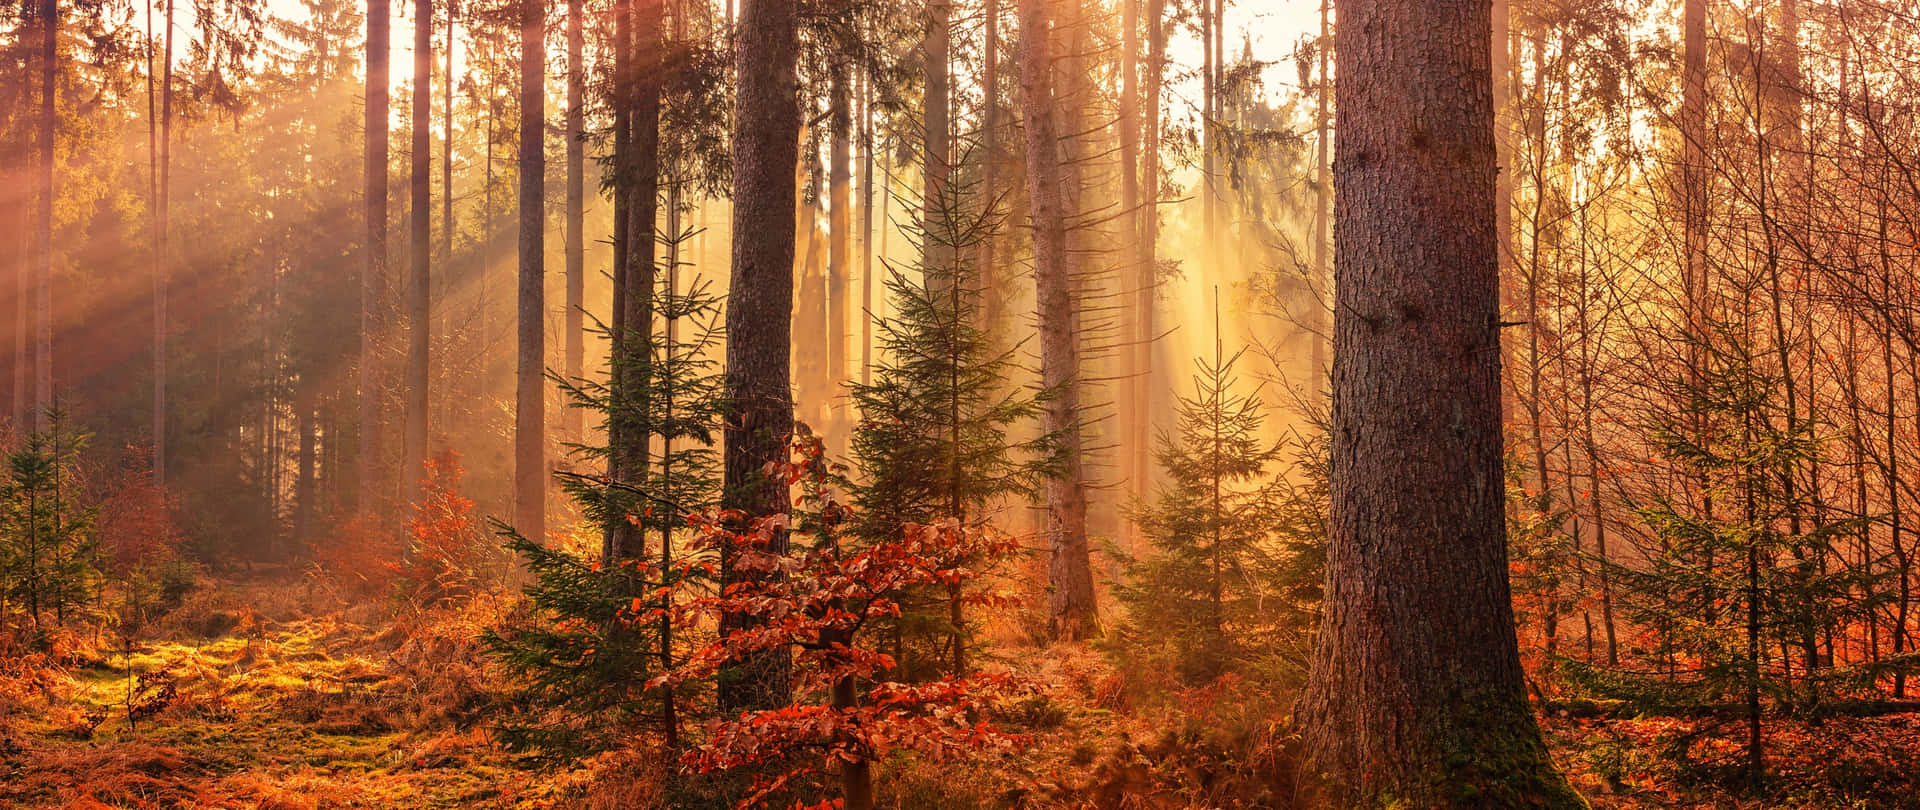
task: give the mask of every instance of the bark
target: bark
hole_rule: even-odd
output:
[[[1308,684],[1295,711],[1310,762],[1358,799],[1425,807],[1584,807],[1551,765],[1524,691],[1507,576],[1500,413],[1497,238],[1493,226],[1494,175],[1488,6],[1420,0],[1347,0],[1336,35],[1338,140],[1334,165],[1336,277],[1333,377],[1333,474],[1324,620]]]
[[[737,88],[733,130],[733,248],[727,317],[726,388],[732,411],[725,428],[723,506],[740,510],[749,518],[782,515],[788,511],[788,489],[783,480],[765,474],[765,464],[786,458],[794,407],[789,394],[795,221],[793,217],[800,120],[798,75],[798,12],[796,0],[743,0],[735,35]],[[777,648],[729,667],[719,675],[718,701],[722,711],[783,706],[790,702],[791,651]],[[758,621],[748,614],[722,615],[719,630],[723,634]],[[747,574],[733,567],[730,555],[722,558],[722,584],[740,581]],[[772,549],[784,553],[786,538],[779,533]]]
[[[546,483],[544,367],[544,220],[543,215],[545,168],[544,141],[545,74],[544,43],[546,24],[542,2],[519,0],[520,43],[518,238],[518,325],[515,426],[515,528],[536,542],[545,542],[545,499]]]
[[[410,271],[406,299],[409,315],[404,444],[404,488],[409,503],[418,500],[427,452],[429,374],[428,361],[431,327],[431,178],[432,0],[415,0],[414,53],[411,120],[410,183]]]
[[[584,42],[581,0],[566,0],[567,85],[566,138],[565,286],[566,306],[564,318],[565,344],[565,374],[568,380],[581,380],[584,374],[584,138]],[[566,408],[564,420],[564,434],[575,442],[585,439],[584,409]]]
[[[359,397],[360,443],[357,466],[359,481],[359,507],[363,512],[373,510],[376,501],[375,466],[379,448],[377,315],[375,310],[381,298],[379,286],[386,273],[387,249],[388,86],[389,72],[390,0],[368,0],[367,25],[367,66],[365,114],[365,156],[366,252],[360,291],[360,388]]]
[[[1044,0],[1019,0],[1018,7],[1021,22],[1020,63],[1021,100],[1026,132],[1027,183],[1033,231],[1036,298],[1039,324],[1042,386],[1053,395],[1046,403],[1042,429],[1056,437],[1059,458],[1046,483],[1051,632],[1057,639],[1072,640],[1097,635],[1086,524],[1077,386],[1078,352],[1067,233],[1061,153],[1052,76],[1053,32]]]

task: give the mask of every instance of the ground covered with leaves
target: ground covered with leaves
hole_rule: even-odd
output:
[[[538,764],[501,748],[491,727],[499,687],[475,639],[510,603],[482,596],[457,609],[397,612],[389,605],[333,605],[301,583],[206,588],[138,640],[66,636],[50,650],[0,658],[0,807],[127,808],[642,808],[663,806],[668,760],[642,746],[561,767]],[[1310,803],[1282,724],[1284,695],[1231,673],[1202,688],[1121,675],[1105,652],[1080,646],[999,648],[1000,665],[1042,687],[998,705],[991,719],[1026,744],[973,762],[888,761],[878,781],[881,807],[918,808],[1290,808]],[[1739,787],[1744,726],[1721,720],[1582,718],[1554,714],[1543,721],[1557,758],[1596,807],[1920,808],[1920,715],[1775,721],[1768,740],[1772,780],[1761,795]]]

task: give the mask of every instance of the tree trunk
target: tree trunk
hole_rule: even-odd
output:
[[[662,18],[659,4],[644,0],[633,5],[633,70],[620,97],[632,103],[627,171],[616,184],[616,192],[627,197],[627,265],[620,276],[622,315],[614,351],[613,372],[618,378],[620,395],[610,416],[618,427],[609,443],[620,481],[641,486],[647,479],[652,428],[649,416],[656,274],[661,90],[659,75]],[[638,558],[645,553],[645,537],[633,522],[621,518],[613,523],[612,559]]]
[[[875,144],[873,128],[873,93],[870,79],[862,79],[862,115],[861,134],[863,154],[861,188],[862,307],[861,320],[861,385],[871,385],[871,379],[873,342],[872,337],[875,245],[874,246]]]
[[[1407,0],[1348,0],[1339,5],[1335,227],[1336,293],[1333,387],[1333,471],[1325,614],[1309,682],[1295,711],[1312,764],[1363,801],[1393,800],[1419,807],[1585,807],[1552,766],[1525,696],[1508,583],[1503,504],[1497,273],[1488,6]]]
[[[366,259],[361,280],[360,301],[360,390],[359,394],[360,444],[357,466],[359,481],[359,509],[366,513],[376,507],[375,464],[379,452],[377,315],[375,310],[382,297],[379,286],[386,273],[387,251],[387,199],[390,0],[368,0],[367,23],[367,66],[365,114],[365,147]]]
[[[725,429],[723,505],[754,519],[788,512],[788,489],[783,480],[764,473],[765,464],[786,459],[788,439],[793,427],[793,404],[789,394],[795,222],[793,218],[800,118],[798,75],[798,10],[795,0],[743,0],[735,35],[737,88],[733,133],[733,251],[727,316],[726,387],[732,410]],[[720,673],[718,701],[722,711],[783,706],[790,702],[791,651],[783,648],[763,652]],[[757,621],[747,614],[723,614],[718,631],[724,634]],[[730,554],[722,558],[722,586],[750,575],[735,568]],[[785,533],[776,536],[773,551],[785,552]]]
[[[1062,183],[1063,177],[1052,74],[1053,32],[1044,0],[1020,0],[1018,6],[1021,23],[1020,64],[1021,99],[1026,131],[1027,182],[1033,230],[1036,299],[1040,337],[1042,387],[1054,394],[1046,403],[1042,429],[1056,437],[1061,456],[1046,484],[1051,633],[1061,640],[1083,639],[1097,634],[1086,523],[1077,386],[1078,351]]]
[[[518,344],[515,425],[515,527],[534,542],[545,543],[545,495],[547,475],[544,440],[544,247],[543,212],[545,169],[544,141],[545,69],[544,51],[545,23],[543,4],[534,0],[520,0],[520,100],[518,272]]]
[[[1128,297],[1144,298],[1152,295],[1151,285],[1131,280],[1152,278],[1140,272],[1140,173],[1139,153],[1140,129],[1138,71],[1139,0],[1120,0],[1122,36],[1118,134],[1121,167],[1120,234],[1122,257],[1122,290],[1130,283],[1137,287]],[[1127,379],[1124,413],[1126,437],[1125,476],[1130,497],[1143,501],[1148,497],[1147,482],[1151,466],[1151,423],[1148,417],[1145,371],[1150,364],[1151,336],[1141,318],[1123,318]],[[1134,307],[1137,312],[1149,305],[1143,300]]]
[[[831,446],[842,451],[847,447],[849,429],[845,386],[848,381],[847,362],[847,344],[849,336],[848,277],[848,255],[850,243],[850,231],[851,95],[849,85],[849,67],[844,55],[831,56],[829,129],[831,139],[828,177],[830,210],[827,277],[828,316],[827,333],[828,390]]]
[[[1309,306],[1310,341],[1308,383],[1309,402],[1318,404],[1324,391],[1327,371],[1327,351],[1329,344],[1328,311],[1323,298],[1330,290],[1331,236],[1329,232],[1332,195],[1330,152],[1331,120],[1329,107],[1333,86],[1329,68],[1333,45],[1330,19],[1332,0],[1321,0],[1316,93],[1315,209],[1312,220],[1314,261],[1309,280]],[[1501,9],[1507,0],[1496,0]]]
[[[564,315],[565,347],[565,375],[568,380],[582,380],[584,372],[584,143],[582,139],[584,127],[584,42],[581,0],[567,0],[566,37],[567,55],[566,166],[565,259],[566,310]],[[564,433],[571,441],[584,441],[584,409],[565,408]]]
[[[173,18],[173,3],[168,0],[164,16],[165,32],[165,52],[161,69],[160,108],[157,151],[150,145],[156,165],[152,170],[154,211],[153,330],[154,377],[152,411],[152,474],[155,485],[165,486],[167,418],[167,341],[169,269],[170,159],[172,122]],[[151,6],[148,10],[149,43],[149,118],[153,116],[154,96],[151,53]]]
[[[949,70],[952,0],[928,0],[926,11],[929,17],[922,45],[923,66],[925,83],[922,143],[923,174],[922,211],[923,252],[928,270],[951,267],[949,255],[955,246],[945,244],[933,235],[951,235],[951,227],[937,221],[948,217],[947,185],[951,171]]]
[[[999,116],[1001,99],[998,66],[1000,7],[998,0],[983,0],[984,29],[983,33],[981,137],[983,156],[981,163],[981,203],[991,211],[999,204],[998,168],[1000,163]],[[980,287],[982,303],[979,318],[980,325],[990,333],[1003,305],[1001,289],[996,272],[996,253],[998,233],[989,233],[981,240],[975,284]]]
[[[410,504],[418,500],[427,453],[429,369],[428,365],[431,325],[431,195],[432,0],[415,0],[410,167],[410,273],[406,298],[409,315],[405,418],[403,489]]]
[[[49,410],[54,398],[52,371],[52,291],[55,153],[57,76],[58,0],[44,0],[39,11],[42,38],[40,59],[41,107],[38,122],[37,200],[38,210],[35,285],[36,340],[35,359],[35,421],[38,429],[43,432],[49,429]]]

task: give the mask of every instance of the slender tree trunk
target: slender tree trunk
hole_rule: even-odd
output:
[[[419,499],[427,454],[429,391],[430,381],[428,359],[431,334],[431,127],[433,0],[415,0],[410,167],[410,270],[407,296],[409,336],[405,406],[405,446],[404,491],[410,504]]]
[[[662,86],[659,76],[662,14],[659,3],[641,0],[633,6],[634,58],[628,87],[621,95],[632,102],[628,171],[616,188],[627,197],[627,266],[621,274],[622,327],[614,351],[613,373],[618,377],[621,396],[612,415],[619,427],[609,447],[619,472],[616,480],[642,486],[650,468],[652,358],[653,354],[660,169],[659,154]],[[645,538],[630,520],[614,521],[612,559],[638,558],[645,553]]]
[[[450,0],[446,11],[447,23],[444,59],[444,95],[442,111],[443,148],[442,157],[442,212],[443,226],[441,230],[443,278],[448,277],[453,265],[453,250],[456,221],[454,217],[453,161],[454,143],[453,118],[455,93],[455,79],[453,71],[453,56],[456,39],[456,8]],[[442,311],[443,324],[448,307],[443,302]]]
[[[298,434],[297,476],[296,480],[294,533],[297,540],[304,542],[311,539],[317,498],[316,474],[316,433],[318,413],[310,399],[303,396],[297,404]]]
[[[368,0],[367,23],[367,66],[365,114],[365,182],[366,226],[365,263],[361,279],[359,396],[360,442],[358,464],[360,511],[367,512],[376,508],[376,463],[379,452],[378,382],[377,307],[382,297],[380,286],[386,274],[387,251],[388,123],[390,0]]]
[[[842,451],[847,445],[848,424],[845,386],[848,380],[847,345],[849,337],[848,274],[851,216],[850,208],[851,118],[851,92],[849,86],[849,66],[844,56],[836,54],[830,67],[830,101],[829,124],[831,142],[828,174],[830,211],[827,273],[828,321],[827,335],[828,391],[831,418],[828,436]]]
[[[1152,292],[1151,273],[1143,272],[1140,155],[1141,126],[1139,88],[1139,0],[1121,0],[1121,69],[1118,120],[1121,173],[1121,210],[1122,288],[1131,283],[1134,317],[1123,318],[1127,372],[1125,419],[1126,441],[1125,474],[1132,498],[1144,500],[1148,495],[1148,480],[1151,468],[1151,421],[1149,417],[1147,372],[1153,336],[1148,322],[1138,314],[1149,308]]]
[[[610,96],[613,124],[613,178],[612,299],[608,322],[610,345],[609,380],[610,407],[607,414],[607,444],[606,475],[611,482],[629,481],[627,453],[615,450],[625,447],[631,427],[627,413],[618,406],[631,400],[625,387],[630,377],[620,372],[628,346],[627,295],[633,253],[631,198],[632,168],[634,149],[632,120],[634,72],[631,28],[633,5],[629,0],[615,0],[612,7],[613,25],[612,51],[613,77]],[[602,559],[619,560],[621,548],[626,544],[624,514],[609,514],[602,535]],[[609,500],[617,501],[622,497],[616,492],[608,491]]]
[[[584,88],[585,74],[582,0],[567,0],[566,35],[567,59],[566,162],[565,262],[566,310],[564,315],[565,347],[565,374],[568,380],[581,380],[584,374],[584,140]],[[585,437],[584,412],[581,408],[565,408],[564,433],[571,441],[583,441]]]
[[[1214,129],[1216,88],[1215,83],[1214,29],[1218,22],[1214,13],[1214,0],[1200,0],[1201,43],[1203,50],[1202,81],[1202,99],[1200,129],[1201,167],[1200,190],[1202,209],[1202,241],[1211,249],[1215,229],[1216,207],[1214,189],[1215,159],[1214,153],[1216,133]]]
[[[1080,440],[1077,339],[1063,192],[1064,176],[1052,70],[1054,34],[1044,0],[1019,0],[1021,96],[1026,136],[1027,182],[1033,230],[1035,279],[1040,339],[1042,387],[1054,393],[1045,406],[1043,429],[1057,438],[1060,457],[1046,485],[1051,631],[1056,638],[1071,640],[1095,636],[1098,627],[1093,599]]]
[[[871,80],[862,78],[862,118],[861,131],[863,158],[861,186],[862,281],[861,344],[861,382],[862,386],[871,384],[872,356],[873,345],[872,332],[874,313],[873,307],[875,247],[874,243],[875,145],[873,126],[873,94]]]
[[[544,366],[545,357],[544,302],[545,69],[544,46],[546,27],[543,4],[534,0],[519,0],[520,66],[518,285],[518,345],[515,424],[515,521],[517,529],[535,542],[545,543],[545,498],[546,484]]]
[[[158,95],[156,91],[154,24],[152,2],[145,5],[147,112],[149,147],[149,200],[152,207],[150,225],[153,321],[152,343],[154,381],[151,424],[152,462],[152,479],[156,485],[164,485],[163,462],[165,427],[165,379],[166,373],[164,300],[166,255],[159,197]]]
[[[52,369],[52,294],[55,155],[56,107],[58,64],[58,0],[43,0],[39,13],[42,37],[40,58],[41,102],[36,145],[39,151],[36,182],[38,211],[35,286],[36,339],[35,362],[35,419],[38,430],[49,430],[49,409],[54,399]]]
[[[21,433],[27,429],[30,394],[29,369],[32,363],[28,332],[31,279],[35,271],[34,245],[37,240],[30,220],[37,215],[37,209],[26,194],[7,195],[5,224],[19,249],[8,254],[8,266],[12,273],[13,297],[15,302],[12,355],[12,427]],[[24,68],[16,97],[19,110],[24,112],[32,104],[34,82],[31,73],[33,20],[28,8],[22,5],[22,12],[16,26],[14,42],[8,55]],[[0,172],[13,187],[24,188],[31,182],[34,153],[30,136],[24,135],[6,141],[7,168]]]
[[[1158,256],[1159,210],[1161,185],[1160,137],[1167,37],[1164,0],[1147,0],[1148,57],[1144,96],[1145,114],[1141,172],[1142,176],[1143,207],[1140,213],[1140,259],[1138,283],[1142,291],[1139,304],[1139,332],[1149,342],[1141,348],[1141,388],[1146,399],[1141,403],[1149,433],[1161,421],[1165,390],[1158,380],[1155,364],[1159,333],[1156,301],[1159,290]],[[1150,451],[1147,467],[1141,471],[1143,486],[1149,486],[1152,473]]]
[[[952,0],[929,0],[926,8],[929,18],[922,45],[923,68],[925,80],[922,142],[923,178],[921,231],[927,236],[922,247],[929,272],[951,266],[950,254],[955,246],[942,244],[935,235],[951,234],[950,224],[936,222],[948,217],[947,185],[951,173],[950,124],[950,89],[949,72]]]
[[[1490,6],[1421,0],[1342,0],[1336,37],[1338,142],[1335,164],[1336,307],[1333,382],[1333,474],[1325,616],[1308,684],[1295,711],[1311,762],[1366,802],[1386,798],[1419,807],[1585,807],[1552,766],[1526,699],[1507,578],[1500,412],[1497,239],[1493,216],[1495,160],[1490,79]]]
[[[1329,69],[1333,46],[1330,17],[1333,0],[1320,0],[1320,32],[1317,49],[1316,102],[1315,206],[1313,218],[1314,262],[1309,286],[1311,294],[1308,302],[1310,330],[1309,373],[1308,393],[1311,402],[1318,403],[1324,392],[1328,370],[1327,351],[1331,338],[1328,321],[1329,312],[1323,298],[1330,291],[1331,251],[1330,217],[1332,201],[1330,152],[1331,118],[1329,108],[1333,86]],[[1496,0],[1496,9],[1504,11],[1505,0]]]
[[[795,221],[793,217],[800,120],[798,61],[798,9],[795,0],[744,0],[735,34],[737,88],[733,130],[733,252],[727,316],[726,391],[732,411],[725,428],[723,505],[752,518],[785,514],[789,509],[787,484],[763,471],[766,464],[786,459],[794,407],[789,394]],[[790,702],[791,651],[781,648],[761,653],[722,672],[717,697],[722,711],[783,706]],[[757,621],[746,613],[722,615],[719,630],[723,634]],[[730,554],[722,558],[722,585],[755,575],[736,569]],[[772,550],[785,553],[786,535],[778,533]]]

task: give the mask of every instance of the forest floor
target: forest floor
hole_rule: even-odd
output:
[[[461,610],[391,615],[366,607],[314,612],[311,588],[282,582],[198,595],[131,646],[108,639],[68,639],[65,651],[0,658],[0,808],[644,808],[652,805],[657,779],[639,758],[601,757],[568,769],[539,769],[494,744],[487,717],[496,685],[474,639],[506,603],[487,599]],[[911,810],[983,808],[1240,808],[1293,806],[1283,732],[1273,721],[1275,697],[1237,679],[1148,701],[1132,693],[1104,655],[1081,647],[1029,647],[1007,657],[1044,689],[1007,706],[1000,723],[1031,738],[1016,754],[963,766],[891,763],[881,770],[881,806]],[[1690,807],[1920,808],[1920,714],[1778,723],[1768,737],[1774,779],[1763,796],[1745,796],[1724,786],[1738,782],[1742,726],[1670,719],[1542,719],[1556,758],[1598,808]]]

